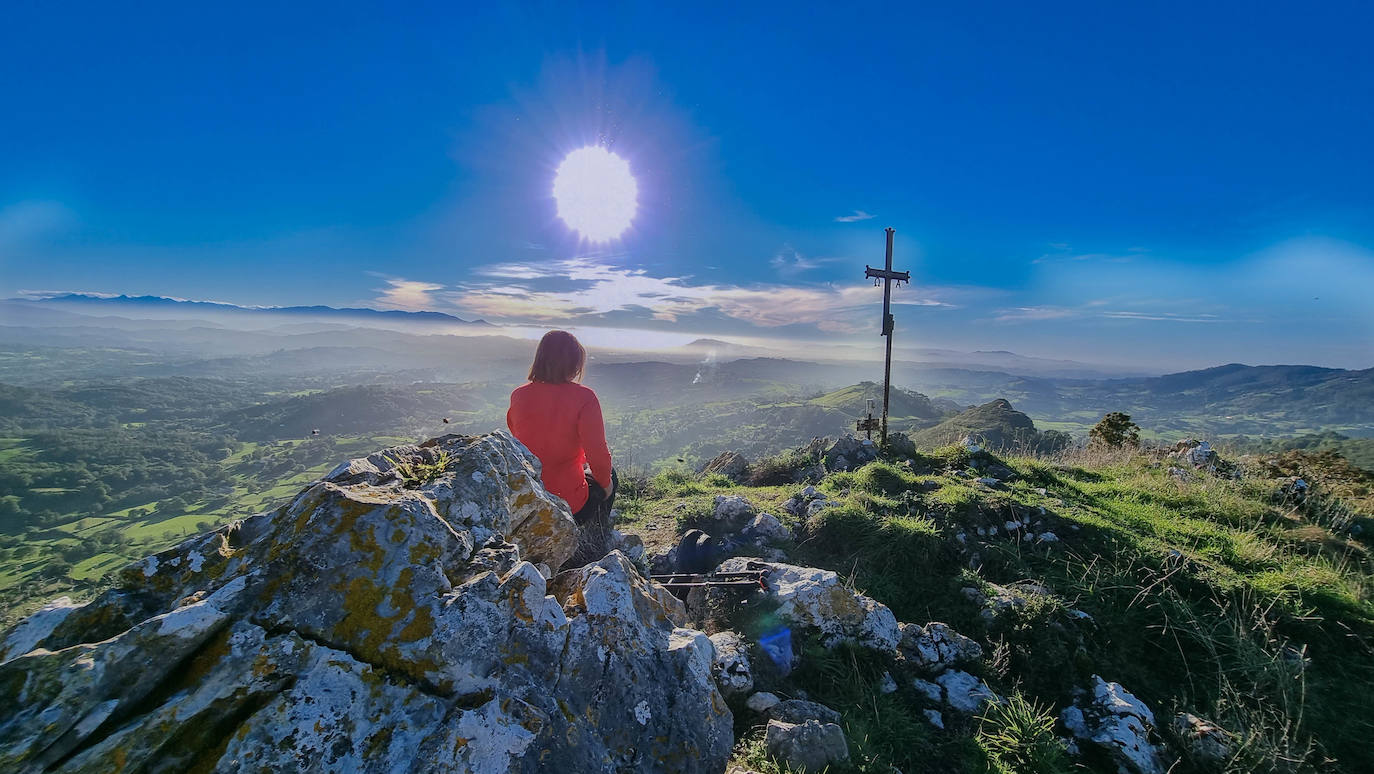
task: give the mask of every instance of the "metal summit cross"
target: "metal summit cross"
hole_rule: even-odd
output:
[[[891,288],[894,281],[899,285],[910,280],[909,272],[897,272],[892,269],[894,228],[886,228],[886,252],[885,269],[876,269],[865,265],[865,277],[875,279],[875,287],[880,279],[884,287],[882,329],[880,335],[887,337],[884,376],[882,417],[881,422],[881,444],[885,446],[887,442],[891,360],[892,350],[892,335],[894,327],[894,318],[890,311]]]

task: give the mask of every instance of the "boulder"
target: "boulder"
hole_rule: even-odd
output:
[[[804,515],[808,518],[814,517],[822,511],[828,508],[838,505],[838,501],[829,499],[821,496],[820,498],[812,500],[806,504]]]
[[[1219,458],[1208,442],[1195,439],[1188,439],[1178,442],[1173,448],[1172,457],[1179,461],[1196,469],[1200,469],[1215,472]]]
[[[944,692],[942,687],[938,684],[922,679],[917,679],[913,681],[913,687],[930,701],[934,703],[943,703],[944,699]]]
[[[701,471],[705,474],[720,474],[736,483],[743,483],[747,475],[748,469],[748,462],[746,458],[734,451],[724,451],[707,463]]]
[[[892,454],[897,456],[910,458],[915,456],[917,452],[917,448],[915,444],[906,434],[898,432],[888,433],[887,442],[887,450]]]
[[[809,774],[819,774],[832,764],[848,760],[848,748],[843,732],[838,725],[811,720],[798,724],[792,724],[770,719],[765,732],[765,745],[770,757],[792,770]]]
[[[877,446],[873,441],[865,439],[857,439],[850,435],[844,435],[838,439],[824,451],[821,458],[826,472],[850,471],[876,459],[878,454]]]
[[[950,707],[965,714],[972,714],[980,710],[985,703],[1002,701],[985,683],[973,675],[959,670],[948,670],[934,679],[941,689],[943,702]]]
[[[1093,675],[1092,691],[1061,712],[1060,721],[1081,746],[1090,746],[1107,757],[1116,767],[1118,774],[1163,774],[1167,769],[1159,748],[1150,741],[1149,730],[1154,724],[1154,714],[1146,705],[1118,684]]]
[[[896,647],[900,637],[896,618],[885,605],[847,588],[833,571],[737,557],[725,561],[718,566],[718,572],[741,572],[752,569],[764,571],[763,581],[768,599],[777,604],[776,615],[795,626],[809,629],[817,633],[827,647],[846,641],[883,651],[891,651]]]
[[[748,697],[746,701],[746,707],[755,712],[763,714],[767,712],[781,701],[775,694],[767,692],[756,692]]]
[[[637,535],[630,533],[623,533],[613,528],[610,534],[610,548],[625,554],[632,562],[639,562],[645,555],[646,549],[642,539]]]
[[[944,623],[933,622],[923,627],[905,623],[899,623],[900,639],[898,652],[918,670],[930,675],[938,674],[949,668],[967,665],[982,659],[982,648],[977,642],[960,634]]]
[[[747,644],[741,636],[734,632],[720,632],[709,637],[714,649],[712,672],[719,690],[727,698],[748,693],[753,689],[753,679]]]
[[[760,513],[755,516],[743,529],[741,534],[746,538],[761,543],[775,543],[782,542],[792,539],[793,535],[791,529],[784,525],[775,517],[767,513]]]
[[[1234,740],[1230,733],[1213,723],[1187,712],[1177,714],[1174,720],[1174,730],[1191,757],[1198,762],[1214,766],[1221,765],[1230,758],[1234,750]]]
[[[755,514],[755,509],[744,497],[736,495],[716,495],[714,502],[713,517],[715,521],[725,531],[736,531],[749,522]]]
[[[108,771],[116,761],[126,770],[208,770],[515,772],[603,770],[719,772],[732,747],[732,717],[712,679],[713,646],[703,633],[684,628],[682,605],[618,552],[547,582],[534,561],[558,569],[571,554],[578,538],[565,502],[542,489],[537,460],[505,432],[476,437],[450,436],[348,462],[307,488],[285,506],[186,541],[125,569],[114,588],[53,624],[30,618],[5,639],[15,649],[0,666],[0,771]]]

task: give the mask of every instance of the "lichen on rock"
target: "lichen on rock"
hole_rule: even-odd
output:
[[[504,432],[475,437],[447,436],[416,446],[398,447],[341,465],[280,508],[194,538],[126,569],[116,587],[85,606],[46,608],[0,640],[0,702],[11,709],[0,721],[0,769],[9,771],[206,770],[517,772],[595,770],[713,772],[723,770],[732,742],[732,718],[712,679],[713,647],[703,633],[684,628],[683,605],[617,553],[547,580],[537,562],[556,572],[576,548],[576,528],[563,501],[542,489],[535,457]]]

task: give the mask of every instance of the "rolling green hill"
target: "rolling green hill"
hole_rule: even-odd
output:
[[[1039,432],[1030,417],[1012,407],[1011,403],[1002,398],[971,408],[932,427],[918,430],[911,435],[911,439],[918,447],[931,448],[956,443],[967,437],[992,449],[1020,449],[1053,452],[1070,445],[1071,439],[1063,433],[1056,431]]]

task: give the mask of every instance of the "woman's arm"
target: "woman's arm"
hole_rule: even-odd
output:
[[[579,412],[577,425],[579,440],[594,478],[607,494],[611,492],[612,485],[611,472],[611,458],[605,435],[604,420],[596,394],[592,393]]]

